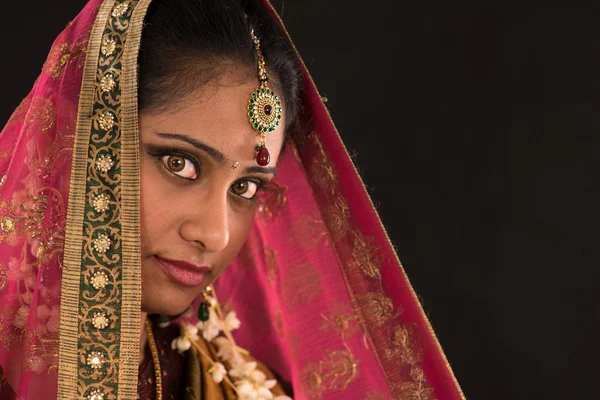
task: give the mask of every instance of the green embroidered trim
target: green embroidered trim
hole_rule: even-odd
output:
[[[131,17],[138,1],[121,1],[114,4],[102,36],[96,74],[96,84],[90,129],[87,166],[81,259],[78,322],[78,395],[85,397],[103,394],[105,399],[121,397],[119,389],[119,368],[123,287],[122,283],[121,208],[121,143],[122,137],[121,120],[121,84],[122,60]]]

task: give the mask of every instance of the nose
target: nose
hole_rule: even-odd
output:
[[[226,196],[217,195],[208,194],[201,200],[185,211],[185,215],[179,229],[180,235],[184,240],[198,243],[205,251],[212,252],[219,252],[226,248],[230,239],[230,232],[227,200]]]

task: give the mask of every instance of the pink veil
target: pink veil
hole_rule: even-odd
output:
[[[88,39],[98,6],[93,2],[88,4],[78,17],[57,38],[39,77],[30,93],[15,111],[0,134],[0,384],[0,399],[36,399],[56,397],[59,340],[59,319],[62,259],[71,167],[71,156],[77,118],[77,108]]]
[[[240,344],[292,386],[295,399],[379,399],[440,400],[464,398],[441,348],[409,282],[374,207],[309,74],[303,64],[304,84],[302,125],[305,130],[289,143],[280,160],[278,178],[262,196],[248,244],[215,285],[220,301],[236,310],[243,325],[236,337]],[[78,304],[78,298],[65,291],[65,277],[78,276],[63,260],[79,258],[68,238],[77,227],[69,225],[69,199],[75,198],[71,172],[78,168],[73,159],[82,132],[95,139],[83,122],[96,121],[82,106],[86,82],[98,72],[84,66],[101,52],[106,38],[102,33],[106,21],[118,15],[118,25],[134,37],[139,34],[147,1],[91,0],[77,18],[57,37],[42,72],[29,96],[22,102],[0,134],[0,399],[78,398],[90,391],[70,387],[64,382],[77,382],[77,387],[90,388],[90,378],[64,359],[84,363],[81,338],[74,333],[85,331],[84,323],[74,323],[75,332],[66,327],[70,317],[61,311],[60,302]],[[126,330],[140,322],[126,315],[136,303],[136,286],[121,285],[122,321],[116,332],[102,336],[116,351],[109,356],[119,383],[110,389],[108,398],[129,398],[121,387],[136,379],[137,351]],[[121,95],[111,98],[118,106],[135,96],[135,76],[130,83],[123,71]],[[115,114],[124,120],[117,126],[124,142],[136,119],[124,106]],[[117,218],[123,220],[123,261],[126,257],[127,239],[136,244],[135,229],[125,232],[126,224],[140,224],[123,212]],[[134,192],[118,191],[122,204],[140,204]],[[136,155],[124,152],[118,156],[124,170],[138,159]],[[116,262],[115,280],[135,276]],[[263,4],[284,28],[270,4],[265,0]],[[124,71],[135,57],[122,57]],[[82,168],[88,179],[95,172]],[[81,285],[88,284],[82,274]]]

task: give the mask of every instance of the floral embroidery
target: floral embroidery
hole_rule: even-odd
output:
[[[4,289],[6,286],[8,282],[8,267],[7,269],[1,261],[0,262],[0,291]]]
[[[34,97],[29,106],[25,123],[28,128],[34,127],[36,131],[46,132],[55,127],[56,121],[56,110],[53,102],[50,98]]]
[[[87,45],[87,34],[73,43],[65,42],[59,45],[57,45],[52,49],[44,66],[43,70],[55,80],[61,78],[67,65],[73,60],[82,59],[86,57],[79,57],[85,53]],[[79,66],[83,66],[83,60],[80,60]]]
[[[103,390],[101,389],[95,389],[90,392],[91,393],[87,396],[87,400],[104,400],[105,396]]]
[[[264,247],[265,265],[267,270],[266,273],[268,283],[272,286],[275,284],[277,277],[277,273],[278,271],[276,255],[273,249],[266,246]]]
[[[96,328],[101,330],[106,328],[109,324],[109,320],[105,312],[95,312],[92,318],[92,325]]]
[[[320,361],[307,364],[302,371],[301,378],[303,388],[310,399],[318,400],[327,392],[332,391],[343,391],[352,382],[358,378],[358,362],[349,351],[344,350],[342,351],[328,351],[324,358]]]
[[[320,243],[333,244],[335,253],[339,259],[349,292],[354,299],[355,312],[333,309],[322,315],[324,321],[321,327],[322,331],[334,330],[343,340],[351,334],[350,327],[361,325],[365,332],[366,343],[378,354],[378,364],[386,373],[386,379],[396,398],[412,400],[433,400],[431,389],[425,377],[416,373],[420,360],[413,364],[408,363],[410,354],[419,354],[422,350],[421,344],[414,341],[404,342],[411,350],[393,344],[398,340],[390,337],[390,328],[399,323],[402,310],[396,309],[383,286],[381,272],[382,266],[390,262],[395,266],[395,262],[384,258],[388,252],[379,248],[377,240],[363,233],[346,200],[350,194],[342,190],[336,168],[320,138],[317,131],[296,140],[296,144],[303,150],[302,158],[298,158],[307,174],[320,209],[320,215],[307,215],[295,217],[294,232],[290,239],[302,245],[305,250],[311,251]],[[311,363],[303,369],[302,382],[311,399],[321,398],[327,387],[326,374],[319,363]],[[297,282],[289,282],[284,278],[284,287],[297,289]],[[318,226],[325,226],[325,232],[319,230]],[[312,226],[313,233],[309,233],[307,228]],[[398,355],[400,351],[405,354],[404,358]]]
[[[288,271],[288,275],[283,276],[284,281],[286,286],[296,288],[293,290],[285,291],[283,299],[287,309],[291,312],[300,304],[310,304],[314,298],[318,295],[321,290],[321,282],[319,274],[313,265],[309,264],[301,264],[303,265],[298,265]]]
[[[354,232],[354,244],[352,252],[352,260],[349,265],[352,268],[359,269],[365,276],[379,280],[381,280],[380,272],[381,264],[381,258],[380,253],[375,245],[375,241],[371,238],[368,238],[357,232]]]
[[[95,164],[96,168],[99,172],[105,173],[109,171],[114,165],[114,163],[111,157],[111,156],[103,154],[98,157]]]
[[[92,206],[95,210],[96,212],[101,213],[107,210],[109,210],[108,209],[110,205],[110,201],[108,195],[104,193],[101,193],[93,198],[92,202]]]
[[[110,74],[107,74],[102,78],[100,83],[100,87],[103,93],[107,93],[112,91],[116,86],[116,81],[114,76],[112,73],[108,73]]]
[[[101,271],[96,271],[92,276],[90,280],[90,284],[96,289],[101,289],[105,287],[108,283],[108,279],[107,274]]]
[[[98,124],[101,130],[108,131],[112,129],[115,123],[115,115],[108,111],[103,111],[99,117],[98,118]]]
[[[124,16],[128,10],[130,5],[129,1],[125,1],[115,6],[111,15],[115,18],[120,18]]]
[[[112,38],[107,38],[103,43],[101,47],[101,51],[104,56],[108,57],[115,53],[116,49],[116,41]]]
[[[0,220],[0,229],[6,233],[12,233],[15,229],[15,222],[11,217],[7,216],[3,216]]]
[[[259,198],[259,203],[258,210],[260,214],[268,218],[276,216],[285,205],[287,201],[286,192],[287,192],[287,188],[273,181],[264,187]]]
[[[309,135],[309,137],[317,147],[318,155],[314,157],[313,163],[311,167],[311,176],[314,182],[323,189],[330,192],[335,192],[338,180],[337,174],[335,170],[335,166],[331,161],[326,152],[319,138],[318,133],[314,132]]]
[[[373,292],[359,296],[358,299],[362,309],[365,311],[365,317],[368,323],[373,325],[375,327],[380,327],[384,325],[394,317],[394,312],[395,310],[391,299],[378,292]]]
[[[334,242],[337,242],[343,238],[347,233],[349,229],[349,224],[348,220],[350,213],[349,207],[343,197],[339,196],[335,198],[333,205],[325,207],[323,215],[326,225],[329,229]]]
[[[87,355],[86,360],[87,365],[96,370],[102,368],[102,367],[105,362],[105,357],[103,353],[99,351],[92,351]]]
[[[95,250],[99,253],[106,253],[110,248],[111,243],[111,239],[106,234],[102,233],[103,234],[99,234],[97,238],[93,241],[93,246]]]
[[[326,314],[321,314],[324,321],[321,326],[321,330],[326,332],[333,328],[343,341],[355,334],[358,330],[359,326],[357,316],[351,308],[343,303],[335,303],[331,306],[331,310]]]

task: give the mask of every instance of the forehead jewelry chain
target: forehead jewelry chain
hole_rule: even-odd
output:
[[[261,48],[259,39],[255,34],[254,28],[251,28],[251,35],[258,57],[258,77],[260,83],[258,89],[251,93],[248,103],[248,119],[252,127],[260,135],[259,144],[255,147],[256,155],[256,161],[258,165],[265,166],[269,164],[270,160],[270,154],[266,147],[266,137],[267,133],[274,131],[279,125],[283,111],[278,97],[270,88],[268,84],[268,77],[265,65],[265,60]]]

